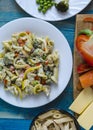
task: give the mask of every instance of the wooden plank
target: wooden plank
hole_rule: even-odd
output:
[[[81,86],[78,78],[79,76],[77,73],[77,67],[80,63],[84,62],[76,48],[76,46],[74,43],[74,63],[73,76],[73,80],[74,92],[73,90],[74,94],[74,100],[76,98],[79,93],[80,93],[81,89],[77,89],[77,88],[81,88]],[[75,35],[75,40],[73,41],[75,41],[78,34],[81,29],[92,29],[93,27],[93,23],[89,22],[85,22],[82,20],[86,17],[93,17],[93,14],[79,14],[76,16],[76,20]]]

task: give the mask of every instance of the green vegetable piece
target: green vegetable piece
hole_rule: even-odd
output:
[[[3,67],[1,65],[0,67],[0,71],[2,71]]]
[[[47,12],[48,8],[47,5],[46,7],[45,5],[44,8]]]
[[[34,85],[39,84],[39,81],[35,80],[32,82],[33,86],[36,86]]]
[[[44,6],[47,6],[47,3],[45,1]]]
[[[46,9],[42,9],[42,12],[45,14],[47,10]]]
[[[62,12],[66,12],[69,8],[69,0],[64,0],[60,1],[60,2],[55,4],[55,6],[57,9],[58,10]]]
[[[45,54],[41,57],[45,60],[47,56],[45,55],[47,54]]]
[[[38,0],[36,0],[36,3],[39,4],[41,2]]]
[[[44,4],[44,1],[42,0],[40,0],[40,4]]]
[[[38,11],[41,11],[42,9],[40,5],[38,8]]]
[[[44,15],[46,13],[48,9],[52,7],[54,4],[55,6],[55,4],[54,0],[36,0],[36,3],[39,5],[38,10],[39,11],[43,13]]]
[[[41,13],[43,9],[43,4],[41,4],[38,8],[38,9]],[[37,42],[37,44],[38,44],[38,43]]]
[[[50,4],[52,2],[48,0],[47,3]]]
[[[90,36],[93,34],[93,31],[89,29],[82,29],[84,30],[80,30],[79,35],[84,34]]]
[[[48,4],[48,8],[52,7],[52,4]]]
[[[55,5],[55,2],[53,1],[51,1],[51,5]]]

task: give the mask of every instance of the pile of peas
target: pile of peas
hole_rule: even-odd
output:
[[[39,5],[38,10],[43,13],[45,14],[48,9],[51,8],[54,4],[55,6],[55,4],[54,0],[36,0],[36,3]]]

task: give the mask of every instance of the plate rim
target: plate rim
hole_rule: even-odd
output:
[[[15,1],[20,8],[25,12],[34,18],[36,18],[47,21],[52,21],[50,22],[56,21],[54,22],[66,20],[70,18],[75,16],[75,15],[79,13],[83,10],[90,4],[92,0],[86,0],[87,3],[85,5],[82,9],[81,7],[81,10],[77,11],[77,13],[75,13],[72,15],[65,18],[52,19],[48,19],[43,17],[44,18],[38,17],[32,14],[28,11],[21,5],[20,4],[19,0],[15,0]],[[87,2],[87,1],[88,1],[89,2]]]
[[[41,105],[38,104],[38,106],[31,106],[27,105],[29,106],[24,106],[20,105],[20,106],[16,104],[11,103],[7,101],[0,96],[1,99],[7,103],[14,106],[22,108],[35,108],[43,106],[48,104],[49,103],[50,103],[56,99],[62,94],[64,90],[67,86],[67,84],[68,84],[71,77],[73,64],[73,59],[71,49],[68,42],[66,38],[61,31],[56,28],[58,27],[56,27],[50,23],[46,21],[44,21],[40,19],[28,17],[24,17],[22,18],[18,18],[9,22],[8,22],[2,26],[0,27],[0,31],[6,26],[8,26],[10,24],[20,20],[29,20],[27,19],[31,20],[35,20],[38,21],[39,20],[41,22],[45,22],[43,23],[47,24],[53,28],[58,32],[59,32],[61,36],[63,36],[67,43],[66,43],[69,49],[70,55],[70,61],[71,59],[70,65],[71,67],[69,73],[68,79],[63,89],[56,97],[51,100],[48,101],[50,102],[47,102]]]

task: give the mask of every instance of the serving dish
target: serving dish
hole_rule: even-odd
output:
[[[15,106],[26,108],[30,108],[37,107],[44,105],[52,101],[58,97],[63,91],[66,87],[70,79],[70,78],[72,71],[72,55],[71,50],[67,41],[63,34],[56,28],[52,25],[44,21],[38,19],[32,18],[26,17],[28,18],[23,18],[17,19],[8,23],[0,28],[0,43],[3,41],[11,39],[11,34],[15,33],[16,32],[24,31],[28,30],[32,32],[38,36],[47,36],[54,41],[56,50],[58,50],[60,60],[59,69],[59,73],[58,84],[56,85],[53,84],[51,87],[51,89],[50,96],[48,97],[42,94],[38,95],[27,96],[27,97],[21,100],[19,98],[15,97],[11,94],[5,91],[3,87],[3,84],[0,85],[0,98],[9,103]],[[2,44],[0,44],[0,51],[2,50]],[[42,25],[42,29],[41,27]]]
[[[73,116],[70,112],[60,109],[54,108],[47,110],[46,110],[42,112],[41,112],[33,118],[33,119],[30,125],[29,130],[33,130],[33,126],[36,126],[36,128],[40,127],[43,128],[43,127],[45,128],[46,127],[49,128],[49,125],[53,125],[54,122],[51,122],[51,120],[56,122],[57,120],[57,124],[56,129],[59,129],[61,126],[62,125],[58,126],[58,122],[61,122],[59,123],[63,122],[62,128],[63,127],[62,129],[64,130],[65,121],[66,122],[67,125],[67,122],[66,121],[69,120],[68,122],[70,123],[70,118],[72,123],[73,121],[73,126],[72,130],[75,130],[76,127],[76,130],[80,130],[80,127],[75,117],[74,118],[74,114]],[[65,127],[66,129],[70,129],[68,128],[72,126],[70,126],[69,127]],[[40,121],[43,122],[44,122],[44,124],[42,123],[41,125]],[[45,124],[47,126],[44,127],[44,126]],[[43,117],[43,121],[42,119]],[[37,120],[37,124],[36,122]],[[66,119],[67,118],[69,119]],[[61,119],[63,120],[60,120]]]
[[[85,129],[91,129],[91,128],[93,125],[93,123],[91,121],[93,107],[93,66],[92,61],[93,53],[89,53],[92,52],[93,42],[93,32],[92,34],[93,28],[93,15],[91,14],[78,14],[76,17],[76,28],[75,35],[74,52],[74,59],[73,76],[73,82],[74,90],[73,92],[74,96],[74,100],[70,106],[69,109],[76,113],[75,114],[77,118],[77,120],[81,126]]]
[[[91,22],[86,22],[82,21],[85,20],[83,19],[89,17],[89,18],[93,17],[93,15],[91,14],[78,14],[76,17],[76,26],[75,37],[74,52],[74,60],[73,75],[73,79],[74,93],[74,99],[78,96],[82,89],[79,79],[79,75],[80,76],[77,71],[78,66],[81,64],[82,64],[86,63],[84,59],[82,57],[78,51],[76,47],[76,39],[80,31],[81,30],[86,29],[90,29],[91,31],[93,23]]]
[[[20,7],[26,12],[32,16],[34,16],[34,17],[49,21],[55,21],[64,20],[69,18],[75,15],[84,9],[91,1],[92,0],[84,0],[80,2],[81,1],[75,0],[69,0],[69,10],[67,12],[63,13],[60,12],[55,9],[55,7],[53,7],[49,10],[48,10],[46,14],[43,14],[39,12],[37,8],[39,6],[35,3],[37,2],[34,0],[30,1],[32,0],[24,1],[26,0],[15,0]],[[56,0],[57,3],[59,0]]]

